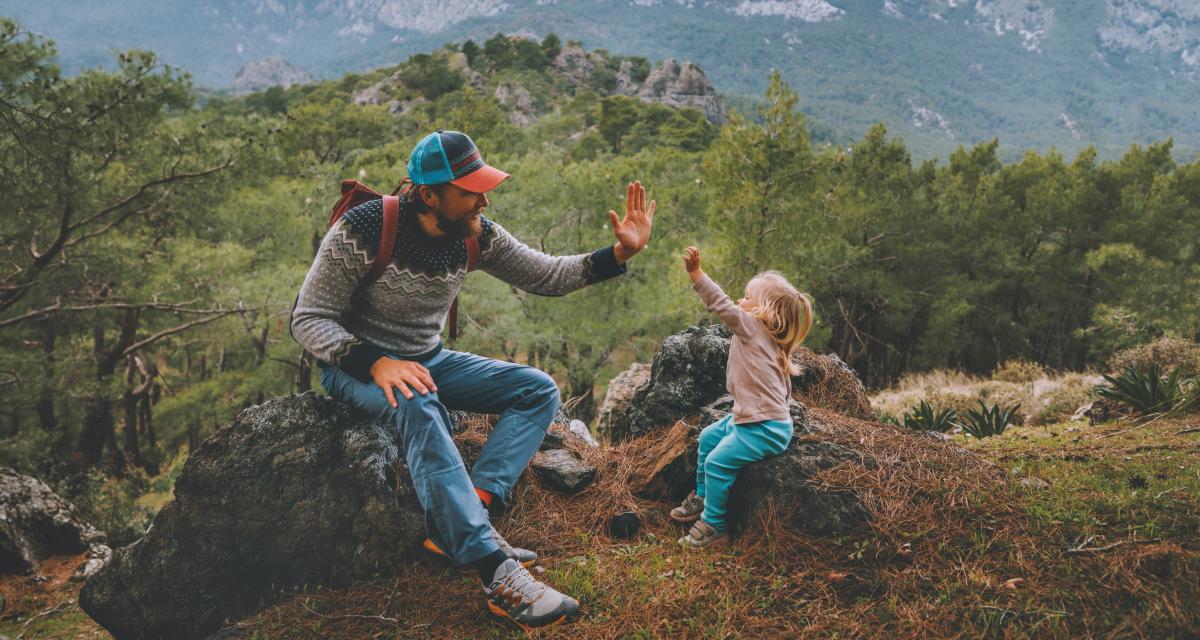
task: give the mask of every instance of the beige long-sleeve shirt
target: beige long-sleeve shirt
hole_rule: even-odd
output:
[[[728,357],[726,387],[734,399],[733,422],[739,424],[769,420],[791,421],[788,406],[790,394],[790,377],[780,367],[779,350],[764,324],[755,317],[738,307],[713,280],[704,274],[692,287],[709,310],[731,329],[733,336]]]

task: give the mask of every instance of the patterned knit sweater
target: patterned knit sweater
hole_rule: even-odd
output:
[[[369,369],[385,352],[422,361],[441,350],[440,334],[452,303],[467,272],[467,248],[463,238],[430,237],[421,229],[415,214],[402,214],[391,262],[377,281],[365,286],[361,283],[373,264],[382,227],[382,200],[373,200],[350,209],[327,233],[299,293],[290,321],[293,338],[324,364],[333,364],[361,380],[370,380]],[[556,257],[543,254],[521,243],[495,222],[482,217],[482,232],[479,238],[480,258],[477,268],[531,293],[558,296],[625,273],[626,266],[617,264],[612,245],[589,254]]]

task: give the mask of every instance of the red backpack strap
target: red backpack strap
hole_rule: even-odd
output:
[[[465,242],[468,254],[467,265],[467,270],[472,271],[476,269],[480,260],[480,247],[478,237],[473,236],[466,238]]]
[[[394,250],[399,218],[399,197],[389,195],[383,197],[383,215],[380,242],[377,255],[370,271],[363,282],[369,284],[378,279],[391,261],[391,257]]]

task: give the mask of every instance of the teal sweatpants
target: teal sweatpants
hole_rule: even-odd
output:
[[[701,519],[718,530],[723,531],[727,529],[726,518],[728,494],[740,469],[746,465],[781,453],[786,450],[793,436],[792,422],[771,420],[751,423],[733,424],[732,414],[702,430],[699,441],[696,494],[704,499],[704,510]]]

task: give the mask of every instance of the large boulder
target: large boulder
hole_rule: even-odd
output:
[[[626,413],[637,389],[650,379],[651,368],[649,364],[635,362],[627,369],[616,376],[609,382],[605,396],[598,410],[597,427],[600,434],[610,434],[614,419]]]
[[[743,528],[755,508],[769,500],[779,507],[784,524],[794,530],[816,535],[836,535],[845,533],[868,519],[868,513],[860,499],[853,492],[825,490],[812,481],[818,474],[834,466],[848,462],[872,468],[876,463],[862,454],[822,438],[830,427],[806,410],[803,404],[794,400],[789,405],[795,435],[789,447],[784,453],[744,467],[731,489],[728,505],[729,522],[735,531]],[[630,488],[634,493],[646,498],[678,501],[695,487],[700,426],[681,421],[635,452],[634,472],[630,476]],[[732,410],[733,398],[727,394],[699,411],[705,424],[721,419]]]
[[[608,436],[615,441],[643,435],[700,415],[701,409],[726,394],[725,377],[731,334],[722,323],[704,326],[694,326],[666,338],[652,360],[649,379],[638,386],[624,412],[619,405],[609,409],[605,416]],[[835,355],[822,355],[801,347],[794,356],[793,361],[800,373],[792,377],[793,397],[804,403],[832,410],[854,418],[871,419],[875,417],[864,386],[853,371]]]
[[[699,110],[713,124],[719,126],[724,122],[726,115],[725,104],[713,85],[700,68],[690,62],[679,62],[673,59],[667,59],[660,62],[651,72],[636,92],[636,96],[643,101],[658,102],[676,108],[691,108]]]
[[[111,549],[106,545],[106,535],[81,519],[72,505],[63,500],[44,483],[34,477],[23,475],[8,467],[0,467],[0,574],[27,574],[36,572],[43,561],[53,556],[74,555],[87,552],[86,561],[76,570],[75,578],[84,578],[98,571],[111,556]]]
[[[424,519],[400,451],[388,429],[347,406],[312,393],[275,399],[248,409],[193,452],[176,483],[174,501],[161,510],[143,539],[116,552],[112,562],[83,585],[79,605],[118,639],[201,638],[217,630],[224,620],[244,615],[261,604],[276,600],[282,592],[302,584],[335,584],[390,571],[393,566],[410,560],[410,544],[424,532]]]

